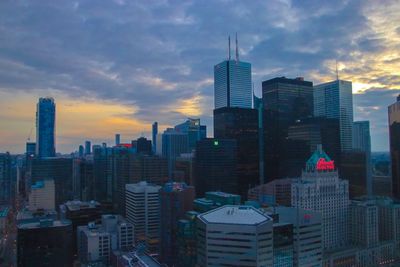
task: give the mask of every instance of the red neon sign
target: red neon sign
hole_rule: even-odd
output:
[[[333,170],[334,170],[334,162],[333,160],[329,161],[327,161],[323,158],[320,158],[317,163],[316,168],[316,170],[320,171]]]

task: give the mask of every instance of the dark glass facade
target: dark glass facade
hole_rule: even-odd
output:
[[[388,107],[389,127],[390,152],[391,156],[392,174],[392,194],[394,198],[400,199],[400,94],[397,98],[397,102],[393,104]]]
[[[259,142],[258,119],[258,112],[256,109],[236,108],[231,108],[225,107],[214,110],[214,138],[221,139],[235,139],[237,142],[237,170],[238,188],[237,190],[244,200],[247,198],[247,190],[259,184]]]
[[[366,162],[367,164],[366,157],[367,157],[366,152],[356,151],[347,151],[345,152],[341,152],[341,165],[339,169],[339,175],[344,179],[349,181],[349,194],[350,198],[353,198],[363,196],[367,194],[367,173]]]
[[[39,266],[48,267],[52,267],[56,266],[63,267],[68,267],[73,266],[72,245],[72,240],[73,234],[71,222],[67,220],[61,221],[43,220],[39,222],[24,223],[17,226],[17,263],[19,267],[35,267]]]
[[[238,192],[237,165],[237,142],[233,139],[224,139],[208,138],[201,140],[197,143],[194,162],[194,174],[196,193],[197,197],[201,197],[205,195],[205,192],[212,191],[222,191],[237,194]]]
[[[262,82],[262,88],[264,112],[263,117],[264,139],[265,182],[280,178],[288,177],[301,172],[301,164],[292,163],[295,162],[300,163],[305,152],[305,144],[303,140],[294,140],[287,142],[289,127],[299,120],[312,117],[313,113],[313,82],[305,81],[302,78],[290,79],[283,77],[279,77]],[[301,158],[293,158],[294,154],[300,154]],[[288,168],[288,166],[295,166],[296,169]],[[293,149],[299,149],[298,153]]]
[[[169,266],[176,266],[177,262],[178,250],[177,238],[178,232],[178,221],[183,218],[186,212],[193,209],[193,203],[195,196],[195,190],[193,186],[188,186],[184,183],[174,183],[166,183],[160,191],[160,203],[161,233],[161,261]]]
[[[73,199],[73,190],[72,186],[73,172],[73,162],[72,158],[33,158],[31,164],[31,182],[34,183],[41,180],[48,179],[54,179],[56,195],[55,194],[56,207],[65,202]]]

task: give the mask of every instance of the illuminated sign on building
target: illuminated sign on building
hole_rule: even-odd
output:
[[[317,163],[316,166],[316,170],[319,171],[334,170],[334,162],[333,160],[329,161],[326,161],[325,158],[320,158]]]

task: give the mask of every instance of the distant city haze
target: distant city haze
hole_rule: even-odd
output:
[[[151,137],[152,122],[157,121],[159,130],[183,122],[189,117],[198,118],[207,126],[208,136],[213,136],[214,89],[213,66],[228,59],[228,35],[232,41],[232,60],[235,56],[234,39],[236,31],[238,36],[238,49],[241,61],[250,63],[255,94],[261,97],[261,82],[276,77],[285,76],[289,78],[301,77],[316,84],[336,80],[336,60],[339,78],[353,83],[354,121],[370,120],[372,151],[389,151],[387,106],[393,103],[400,90],[400,52],[398,48],[400,41],[400,3],[395,0],[385,1],[384,5],[377,1],[333,1],[329,2],[275,1],[228,2],[224,1],[192,2],[176,5],[166,2],[158,2],[142,4],[138,1],[100,1],[91,2],[42,0],[38,2],[2,1],[0,5],[0,138],[0,150],[23,154],[27,139],[36,141],[36,110],[39,97],[53,97],[56,104],[55,131],[56,153],[67,153],[78,150],[78,146],[88,140],[95,144],[114,144],[114,135],[119,132],[122,144],[142,136]]]

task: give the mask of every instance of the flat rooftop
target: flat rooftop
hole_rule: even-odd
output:
[[[257,225],[264,222],[272,221],[272,219],[253,207],[249,206],[229,205],[225,205],[225,206],[209,211],[198,216],[202,221],[209,223],[233,224],[250,225]]]
[[[71,225],[71,221],[67,220],[42,220],[38,222],[21,223],[17,225],[17,228],[20,229],[32,229],[41,228],[58,227],[62,227],[66,226]]]

